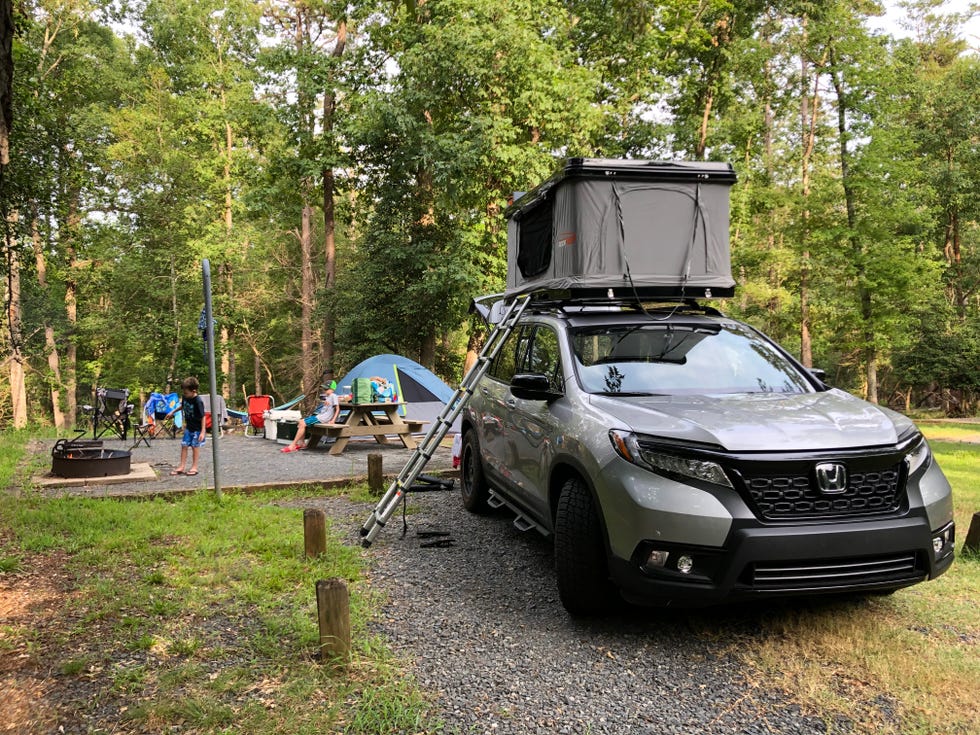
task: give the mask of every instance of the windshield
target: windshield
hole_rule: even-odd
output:
[[[815,390],[804,375],[774,347],[749,328],[735,323],[722,325],[632,324],[579,329],[572,333],[571,337],[578,375],[585,390],[591,393],[655,395],[743,393],[803,393]]]

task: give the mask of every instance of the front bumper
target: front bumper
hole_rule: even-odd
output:
[[[932,540],[941,529],[931,529],[924,511],[901,518],[803,526],[764,526],[749,521],[736,522],[726,543],[722,548],[643,542],[630,559],[611,556],[610,574],[626,599],[634,603],[657,605],[708,605],[724,601],[793,595],[805,595],[892,590],[940,576],[953,562],[952,540],[939,556],[934,552]],[[667,550],[669,559],[664,568],[645,569],[642,565],[652,548]],[[687,575],[676,570],[676,559],[684,554],[693,560],[693,569]]]

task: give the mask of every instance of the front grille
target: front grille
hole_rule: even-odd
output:
[[[750,505],[758,518],[771,521],[800,520],[811,518],[856,517],[894,513],[903,507],[905,498],[904,465],[900,462],[883,469],[849,473],[846,490],[837,494],[822,494],[816,486],[811,472],[773,475],[752,473],[742,477]]]
[[[743,581],[753,588],[761,590],[801,590],[839,588],[873,584],[902,583],[916,581],[926,574],[925,569],[918,563],[916,554],[911,552],[896,555],[832,560],[780,562],[757,562],[747,569]]]

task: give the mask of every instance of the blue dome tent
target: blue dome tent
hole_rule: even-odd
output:
[[[398,399],[406,404],[402,409],[402,414],[417,420],[434,421],[454,394],[454,390],[428,369],[416,362],[403,356],[392,354],[381,354],[364,360],[348,372],[341,380],[337,381],[337,391],[342,394],[350,392],[354,379],[361,378],[381,377],[394,385]],[[453,430],[458,430],[458,426],[454,425]]]

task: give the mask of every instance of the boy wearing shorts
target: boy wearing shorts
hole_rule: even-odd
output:
[[[180,406],[167,414],[167,418],[178,412],[182,412],[183,416],[184,433],[181,442],[181,452],[179,466],[169,473],[173,476],[182,475],[194,476],[198,474],[198,464],[200,449],[204,444],[206,435],[204,424],[205,411],[204,402],[198,394],[199,382],[195,377],[189,377],[182,381],[183,399]],[[188,449],[191,449],[191,467],[185,471]]]

